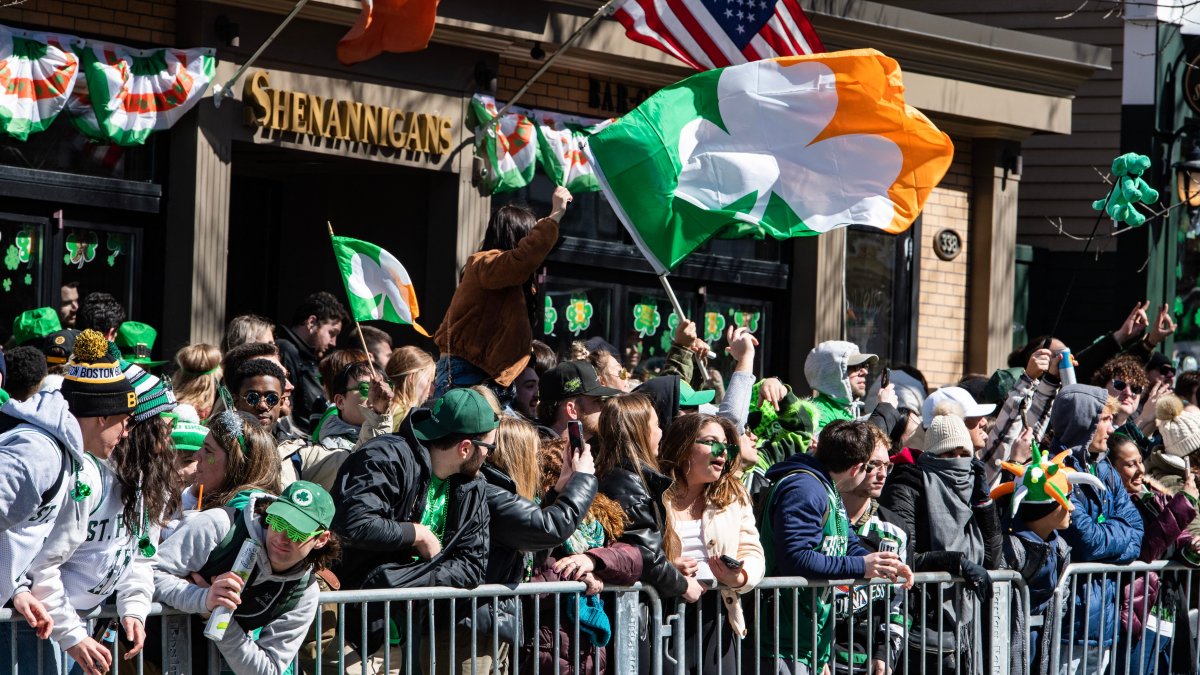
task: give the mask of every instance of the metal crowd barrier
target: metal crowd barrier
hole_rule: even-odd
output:
[[[695,605],[663,600],[649,587],[608,588],[600,595],[612,634],[603,653],[593,645],[578,607],[586,587],[579,583],[544,583],[481,587],[471,590],[440,588],[324,592],[309,635],[288,671],[293,675],[332,675],[446,673],[674,675],[684,673],[736,675],[822,672],[812,662],[828,663],[830,675],[873,673],[872,661],[882,661],[888,674],[1029,673],[1135,675],[1200,673],[1199,578],[1193,568],[1161,562],[1124,565],[1072,564],[1066,569],[1043,616],[1030,616],[1030,591],[1015,571],[992,571],[992,600],[984,604],[957,579],[942,573],[918,573],[911,591],[879,580],[811,581],[801,578],[768,578],[740,598],[746,639],[736,640],[728,616],[731,607],[714,588]],[[198,620],[155,605],[147,639],[155,648],[126,663],[119,642],[113,645],[113,673],[163,675],[223,672],[215,647],[201,636]],[[0,609],[0,675],[16,672],[16,652],[24,620]],[[32,672],[40,675],[66,671],[55,667],[56,654],[46,650]],[[113,608],[91,614],[97,625],[105,626]],[[197,650],[208,653],[206,670],[193,660]],[[503,621],[475,620],[500,615]]]
[[[1052,608],[1062,616],[1054,625],[1050,672],[1069,675],[1081,673],[1106,673],[1110,675],[1149,675],[1200,672],[1200,629],[1197,611],[1200,589],[1196,568],[1164,561],[1150,563],[1137,562],[1119,566],[1089,563],[1070,564],[1056,589]]]

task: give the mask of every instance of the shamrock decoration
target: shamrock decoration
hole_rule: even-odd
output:
[[[3,287],[5,292],[11,291],[12,285],[12,280],[7,278],[3,280]]]
[[[634,306],[633,311],[634,322],[633,327],[639,333],[639,337],[645,337],[648,335],[654,335],[661,324],[661,316],[656,304],[640,303]]]
[[[594,311],[591,303],[587,299],[585,295],[578,297],[573,297],[566,309],[568,328],[574,335],[579,335],[580,332],[585,331],[589,328]]]
[[[675,329],[678,325],[680,320],[678,315],[673,312],[668,315],[667,326],[667,330],[663,332],[660,339],[660,343],[663,352],[669,352],[672,344]]]
[[[723,315],[718,311],[707,311],[704,316],[704,338],[706,342],[710,342],[718,341],[721,337],[726,325],[726,321]]]
[[[549,296],[545,296],[545,305],[543,321],[543,331],[545,335],[553,335],[554,326],[558,319],[558,313],[556,309],[553,305],[552,300]]]
[[[14,245],[10,245],[7,249],[4,261],[6,269],[14,272],[20,264],[19,257],[19,253],[17,247]]]
[[[1137,203],[1151,204],[1159,200],[1159,192],[1148,185],[1141,175],[1150,168],[1151,163],[1148,157],[1134,153],[1128,153],[1115,158],[1112,164],[1112,172],[1116,179],[1110,195],[1104,199],[1095,200],[1092,205],[1093,210],[1104,210],[1114,222],[1120,222],[1136,227],[1145,223],[1146,216],[1135,208]]]
[[[72,233],[67,236],[66,245],[67,253],[64,257],[64,263],[68,265],[74,264],[80,269],[86,264],[94,260],[99,241],[95,232],[89,231],[82,234]]]
[[[30,274],[26,274],[23,279],[24,284],[27,286],[32,285],[32,275]]]
[[[761,312],[751,312],[730,310],[730,314],[733,319],[734,325],[740,327],[747,327],[752,332],[758,331],[758,325]]]
[[[121,234],[111,233],[107,235],[106,247],[110,254],[106,259],[107,263],[109,267],[114,267],[116,260],[123,251],[126,244],[126,236]]]
[[[32,257],[32,253],[34,236],[33,228],[27,226],[20,230],[15,238],[15,244],[18,260],[22,263],[29,263]]]

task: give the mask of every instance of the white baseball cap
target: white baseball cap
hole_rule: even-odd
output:
[[[996,404],[978,404],[965,389],[958,387],[942,387],[926,397],[922,407],[923,427],[928,429],[933,419],[934,410],[938,404],[949,400],[957,403],[964,409],[964,417],[968,418],[988,416],[996,410]]]

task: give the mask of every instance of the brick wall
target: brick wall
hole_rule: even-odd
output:
[[[108,38],[130,46],[171,45],[175,41],[176,0],[29,0],[21,4],[0,8],[0,23],[25,28],[59,32],[86,37]]]
[[[955,139],[955,158],[950,170],[939,186],[933,190],[923,210],[920,247],[920,298],[918,310],[917,347],[917,366],[925,375],[931,388],[955,384],[964,374],[965,353],[967,336],[966,307],[968,292],[968,257],[972,182],[971,171],[971,145],[969,140]],[[944,261],[934,253],[933,241],[935,234],[946,228],[954,229],[962,238],[963,249],[952,261]]]
[[[604,79],[602,74],[565,69],[552,68],[536,81],[518,102],[518,106],[542,109],[603,119],[620,116],[637,105],[644,97],[653,93],[657,89],[634,82]],[[500,58],[496,99],[506,103],[539,67],[540,63]],[[598,87],[593,92],[589,78],[596,80]],[[595,106],[591,105],[593,97],[601,105]]]

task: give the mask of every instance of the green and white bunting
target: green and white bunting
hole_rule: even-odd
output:
[[[73,38],[26,32],[0,26],[0,129],[6,134],[23,141],[31,134],[45,130],[65,107],[80,70],[80,60],[71,50]]]
[[[428,337],[428,332],[415,322],[419,315],[419,307],[415,291],[406,269],[393,255],[376,245],[363,241],[346,237],[332,236],[333,250],[347,290],[350,311],[356,321],[380,320],[401,324],[412,325],[415,330]]]
[[[477,93],[472,99],[470,124],[476,135],[476,153],[486,161],[488,170],[483,182],[484,190],[489,193],[513,191],[527,186],[533,179],[536,166],[556,184],[564,186],[573,192],[599,191],[599,185],[590,160],[583,151],[584,139],[608,126],[613,120],[601,120],[517,107],[509,108],[496,129],[492,125],[498,110],[495,98]]]
[[[124,146],[141,145],[153,131],[168,129],[202,98],[214,75],[216,62],[213,48],[202,48],[185,50],[169,48],[138,50],[114,44],[90,43],[79,51],[87,87],[76,94],[72,107],[78,128],[91,137]]]

